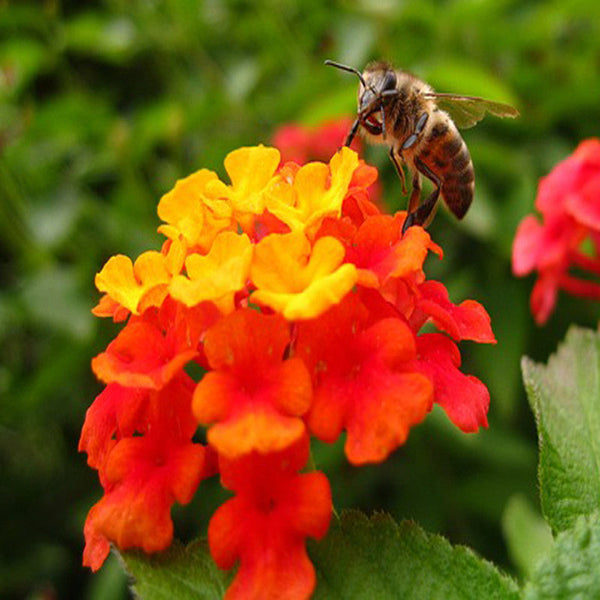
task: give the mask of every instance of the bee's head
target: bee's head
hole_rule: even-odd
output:
[[[370,63],[362,73],[355,68],[332,61],[326,59],[325,64],[353,73],[359,78],[360,82],[358,93],[358,115],[356,124],[360,123],[371,135],[378,135],[383,132],[384,122],[384,105],[385,99],[396,94],[397,79],[395,71],[389,63],[379,62]]]
[[[353,73],[358,76],[360,82],[358,94],[359,104],[359,113],[362,112],[373,103],[375,99],[380,99],[382,95],[388,95],[392,92],[396,89],[397,81],[396,73],[389,63],[381,62],[373,62],[368,65],[363,73],[352,67],[326,59],[325,64]]]
[[[389,64],[380,62],[369,64],[362,74],[362,80],[360,85],[358,94],[359,106],[359,114],[373,107],[374,101],[379,100],[379,106],[382,100],[382,95],[385,96],[384,92],[390,93],[396,90],[397,83],[397,79],[395,71]]]

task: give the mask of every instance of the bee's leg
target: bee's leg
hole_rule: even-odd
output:
[[[404,171],[401,165],[398,161],[396,157],[395,151],[393,145],[390,149],[389,154],[390,158],[401,181],[402,185],[402,191],[403,195],[407,195],[406,180]]]
[[[418,133],[414,133],[409,136],[406,139],[402,145],[401,148],[403,150],[411,148],[416,142],[418,139]]]
[[[409,213],[414,211],[418,205],[420,196],[420,180],[416,172],[413,176],[413,189],[409,203],[408,208]],[[411,148],[417,141],[419,136],[420,130],[419,131],[408,136],[401,146],[399,152],[400,156],[402,156],[402,151]],[[404,179],[403,180],[403,192],[406,196],[406,191]],[[420,127],[418,123],[416,127]]]
[[[349,147],[351,144],[358,130],[358,128],[360,124],[360,120],[358,117],[354,122],[352,126],[344,144],[345,146]]]
[[[436,207],[440,192],[440,188],[437,186],[427,199],[415,210],[408,214],[402,228],[403,233],[410,227],[414,225],[419,225],[425,228],[430,222],[434,215],[434,210]]]
[[[421,161],[417,158],[415,161],[416,168],[434,183],[435,188],[428,198],[415,210],[410,209],[403,226],[403,234],[410,226],[417,225],[424,226],[428,225],[433,217],[439,196],[442,182],[440,178],[436,175]]]
[[[407,210],[409,214],[414,213],[417,209],[419,205],[421,193],[421,187],[420,176],[418,172],[415,172],[413,175],[411,195],[408,203]]]
[[[401,146],[401,150],[410,149],[419,139],[419,137],[423,130],[428,119],[428,113],[423,113],[417,122],[415,127],[415,131],[406,138]]]
[[[423,113],[418,120],[415,127],[415,132],[416,134],[420,134],[423,130],[424,129],[429,117],[428,113]]]

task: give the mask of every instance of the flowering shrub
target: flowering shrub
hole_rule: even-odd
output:
[[[368,190],[378,173],[345,147],[327,163],[280,163],[280,151],[262,146],[235,150],[225,160],[229,185],[205,168],[178,182],[159,202],[160,232],[166,239],[160,251],[148,250],[134,261],[122,255],[112,257],[96,276],[96,287],[104,294],[93,313],[126,323],[116,339],[92,361],[93,372],[107,385],[87,412],[80,443],[104,490],[104,497],[90,510],[85,526],[84,564],[96,571],[103,563],[113,542],[119,549],[140,548],[149,553],[165,549],[172,542],[171,506],[190,502],[202,480],[217,474],[234,496],[217,510],[208,525],[208,541],[215,563],[226,570],[240,563],[227,598],[307,598],[315,587],[315,573],[305,549],[306,538],[322,539],[329,527],[333,502],[326,475],[307,468],[311,436],[332,443],[345,431],[345,455],[354,466],[385,461],[437,402],[461,431],[473,432],[487,425],[488,392],[482,381],[461,372],[460,341],[495,342],[486,310],[472,299],[453,305],[442,283],[426,279],[423,264],[429,252],[443,254],[424,229],[414,226],[401,235],[406,212],[386,216],[370,201]],[[197,382],[185,371],[188,363],[198,363],[206,372]],[[198,427],[206,428],[206,445],[194,439]],[[434,325],[438,332],[421,331],[426,322]]]
[[[590,139],[581,143],[573,154],[554,168],[550,174],[541,180],[535,206],[541,214],[542,222],[532,215],[527,216],[519,226],[513,245],[513,272],[517,275],[525,275],[533,271],[538,271],[538,278],[531,294],[531,308],[537,322],[541,324],[546,322],[554,308],[558,291],[561,289],[578,296],[600,299],[600,284],[588,277],[600,275],[600,139]],[[585,277],[578,276],[577,271],[585,273]]]

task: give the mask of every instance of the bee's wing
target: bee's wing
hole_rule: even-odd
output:
[[[507,117],[514,118],[519,116],[519,111],[513,107],[507,104],[488,100],[478,97],[460,95],[444,93],[435,93],[425,93],[424,96],[435,100],[438,107],[448,113],[457,126],[464,129],[472,127],[482,119],[487,112],[498,117]]]

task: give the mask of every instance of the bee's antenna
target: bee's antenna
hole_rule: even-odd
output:
[[[356,74],[364,88],[368,87],[366,84],[364,79],[361,73],[356,68],[349,66],[327,59],[324,62],[325,65],[332,66],[339,69]]]

